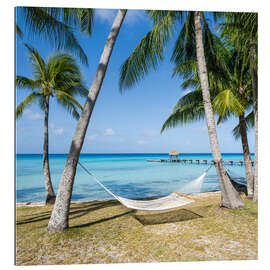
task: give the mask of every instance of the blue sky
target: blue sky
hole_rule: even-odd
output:
[[[178,99],[187,92],[183,91],[180,86],[182,81],[178,78],[172,78],[173,65],[169,60],[174,43],[173,39],[165,49],[165,58],[156,71],[151,73],[135,87],[120,94],[118,84],[121,65],[142,38],[151,28],[151,24],[142,10],[133,10],[128,12],[114,48],[104,82],[90,121],[82,152],[87,153],[127,153],[138,152],[155,153],[168,152],[173,148],[180,152],[189,153],[210,152],[209,140],[205,121],[203,121],[172,129],[160,134],[161,126],[168,117]],[[93,78],[109,31],[117,10],[98,9],[96,13],[96,17],[93,34],[90,38],[77,35],[81,45],[87,54],[89,63],[88,67],[81,65],[82,72],[88,89]],[[17,134],[16,143],[17,153],[42,153],[43,137],[43,113],[37,105],[33,105],[25,113],[22,118],[16,121],[16,128]],[[76,121],[61,107],[53,101],[50,106],[49,127],[49,153],[67,153],[69,149],[76,125]],[[241,142],[234,139],[231,132],[233,128],[237,123],[237,119],[233,119],[217,127],[219,141],[222,152],[242,152]],[[31,77],[31,68],[26,51],[22,44],[20,39],[17,39],[17,57],[16,68],[17,74]],[[38,49],[44,59],[55,50],[46,41],[27,36],[23,39]],[[20,103],[28,92],[24,90],[16,90],[16,104]],[[254,149],[254,131],[248,133],[251,153]],[[18,17],[18,24],[23,24],[22,19]],[[79,101],[84,105],[84,100],[78,96]]]

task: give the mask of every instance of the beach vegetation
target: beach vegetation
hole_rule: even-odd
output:
[[[258,13],[245,13],[235,12],[233,13],[226,13],[225,21],[221,28],[222,32],[222,36],[230,41],[237,50],[241,52],[242,56],[248,64],[250,74],[252,83],[252,96],[254,121],[255,137],[254,169],[254,190],[253,201],[257,203],[258,197]]]
[[[84,85],[81,73],[78,65],[72,56],[66,53],[57,52],[49,56],[47,62],[43,59],[37,50],[28,44],[24,43],[26,49],[27,49],[32,67],[33,74],[33,78],[17,75],[16,78],[16,85],[17,89],[26,90],[30,92],[17,106],[16,111],[16,117],[17,119],[22,116],[33,103],[37,103],[42,111],[44,112],[44,130],[43,153],[43,166],[46,195],[46,203],[53,204],[55,200],[55,195],[51,180],[49,161],[49,112],[51,99],[56,99],[59,105],[66,109],[74,118],[78,119],[82,109],[81,105],[75,97],[76,95],[87,96],[87,91]]]
[[[24,20],[24,24],[23,24],[25,36],[28,37],[38,36],[48,42],[54,49],[67,51],[80,59],[82,63],[88,65],[88,58],[76,37],[74,29],[79,29],[80,32],[89,36],[92,34],[94,11],[93,9],[85,8],[63,8],[41,7],[17,7],[17,13],[21,15]],[[16,29],[22,29],[18,22],[16,22]]]
[[[216,36],[213,37],[216,49],[219,53],[219,58],[222,63],[219,67],[217,72],[216,62],[214,65],[208,64],[208,76],[210,88],[210,93],[214,111],[218,115],[217,125],[227,120],[231,117],[238,117],[239,123],[233,130],[233,134],[236,139],[241,138],[246,172],[246,177],[248,185],[247,191],[249,197],[253,197],[253,176],[251,160],[247,136],[247,129],[253,126],[253,110],[245,118],[245,113],[249,111],[252,104],[252,86],[248,62],[244,59],[243,54],[236,49],[227,41],[223,41]],[[203,107],[203,100],[200,83],[198,76],[198,67],[196,61],[186,61],[177,59],[174,74],[183,78],[182,88],[190,90],[195,88],[194,92],[190,92],[179,99],[171,114],[162,126],[161,132],[167,129],[200,120],[206,116]],[[205,50],[206,58],[210,51]]]

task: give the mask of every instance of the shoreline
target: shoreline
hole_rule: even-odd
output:
[[[29,207],[37,207],[46,206],[45,202],[16,202],[16,207],[28,206]],[[220,190],[215,190],[211,191],[204,192],[196,193],[187,194],[195,198],[199,198],[206,197],[212,194],[216,194],[220,193]],[[71,204],[87,203],[90,202],[104,202],[112,200],[116,200],[112,198],[113,199],[98,200],[94,200],[76,201],[71,201]],[[142,199],[146,199],[148,198],[144,198]],[[149,199],[151,199],[150,197]]]

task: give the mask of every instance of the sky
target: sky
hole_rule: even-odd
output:
[[[91,118],[81,153],[168,153],[173,147],[180,153],[211,153],[205,120],[164,131],[160,134],[161,127],[170,114],[178,99],[189,91],[181,89],[181,79],[177,77],[172,77],[173,63],[169,62],[175,39],[174,37],[165,48],[165,58],[155,71],[150,72],[140,83],[121,94],[119,88],[120,67],[146,33],[151,29],[152,25],[143,10],[129,10],[121,29],[114,48],[103,84]],[[89,89],[93,80],[104,45],[117,11],[112,9],[97,9],[92,37],[76,35],[88,58],[89,66],[80,65],[86,86]],[[34,104],[26,110],[23,116],[16,121],[16,153],[42,153],[43,143],[43,123],[44,115],[38,105]],[[61,107],[52,99],[50,104],[49,127],[49,153],[68,153],[77,122],[66,110]],[[47,59],[49,55],[55,51],[46,40],[42,40],[34,36],[25,35],[23,40],[17,37],[16,42],[16,74],[33,78],[31,67],[27,53],[22,41],[26,42],[37,48],[43,58]],[[233,139],[232,130],[238,123],[237,119],[232,119],[217,126],[217,130],[221,153],[242,153],[241,141]],[[30,93],[26,90],[16,89],[16,106]],[[252,129],[248,134],[250,151],[254,153],[254,133]],[[17,23],[23,27],[23,18],[18,14]],[[79,102],[84,105],[85,99],[78,97]]]

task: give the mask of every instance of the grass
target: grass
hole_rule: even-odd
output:
[[[76,203],[71,205],[69,229],[53,234],[48,234],[46,230],[52,208],[51,206],[21,206],[16,208],[16,265],[77,264],[155,262],[196,261],[223,260],[242,260],[257,259],[257,206],[251,200],[244,198],[245,205],[242,209],[232,210],[224,209],[219,207],[220,197],[219,191],[214,193],[200,194],[196,195],[199,201],[171,211],[159,213],[148,213],[140,211],[134,211],[126,208],[115,201],[99,201]]]

